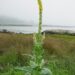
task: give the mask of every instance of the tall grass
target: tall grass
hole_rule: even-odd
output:
[[[43,45],[45,53],[43,54],[45,57],[45,63],[46,61],[45,65],[49,66],[47,67],[50,68],[53,74],[54,75],[58,74],[57,75],[63,74],[61,75],[73,75],[75,74],[74,69],[75,71],[74,65],[75,65],[74,61],[75,63],[75,36],[67,35],[51,34],[52,35],[47,34],[49,35],[46,35],[44,40]],[[12,62],[13,66],[18,65],[16,66],[21,66],[28,65],[29,60],[27,59],[31,59],[27,56],[20,56],[18,55],[29,54],[31,55],[33,47],[33,35],[19,34],[10,34],[0,33],[0,53],[1,51],[0,56],[0,73],[3,72],[3,75],[4,75],[4,71],[5,73],[8,72],[10,67],[12,67],[11,64]],[[18,75],[19,71],[17,71],[16,74]],[[21,70],[20,73],[22,72],[23,75],[24,72],[22,71]],[[19,52],[22,54],[17,53]],[[16,38],[18,37],[19,39]],[[9,63],[10,65],[7,64]],[[8,75],[8,73],[6,74]],[[47,62],[48,61],[50,62]],[[25,65],[22,65],[23,64]]]

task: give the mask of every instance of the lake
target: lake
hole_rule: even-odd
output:
[[[37,32],[38,31],[38,27],[36,26],[20,26],[22,25],[18,26],[8,26],[4,25],[6,26],[0,26],[0,30],[6,29],[7,30],[12,32],[21,33],[25,33],[25,34]],[[70,30],[74,32],[75,32],[75,26],[49,26],[47,25],[46,27],[46,25],[42,27],[42,31],[49,30]]]

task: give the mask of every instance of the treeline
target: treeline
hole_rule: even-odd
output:
[[[70,35],[75,36],[75,32],[74,32],[67,30],[45,30],[47,31],[43,31],[42,34],[44,33],[47,34],[55,34],[66,35]],[[1,30],[0,29],[0,33],[15,33],[17,32],[12,32],[5,29]],[[21,31],[20,34],[23,34]]]
[[[3,30],[0,30],[0,33],[14,33],[16,32],[12,32],[5,29],[1,29]]]
[[[66,35],[70,35],[75,36],[75,32],[74,32],[67,30],[49,30],[51,31],[47,30],[45,31],[43,31],[42,34],[44,33],[47,34],[55,34]]]

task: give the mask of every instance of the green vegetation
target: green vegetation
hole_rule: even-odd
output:
[[[46,39],[45,36],[45,34],[42,35],[41,33],[42,21],[42,4],[41,0],[38,0],[39,10],[39,18],[38,33],[33,35],[18,34],[10,33],[0,33],[0,50],[1,48],[0,53],[0,75],[75,75],[75,66],[74,68],[75,64],[75,57],[74,53],[75,53],[74,47],[75,43],[74,41],[75,36],[68,35],[64,35],[60,34],[62,35],[56,34],[50,35],[46,35]]]
[[[75,60],[75,36],[67,35],[52,34],[48,35],[50,34],[46,35],[45,39],[44,40],[43,47],[45,51],[44,55],[45,61],[45,63],[46,61],[45,66],[49,66],[47,67],[50,68],[53,74],[54,75],[75,75],[75,62],[74,64]],[[10,33],[12,34],[6,33],[0,33],[0,73],[1,73],[0,75],[24,75],[24,72],[22,71],[18,71],[14,70],[14,65],[15,66],[21,66],[28,65],[29,60],[27,59],[31,59],[27,56],[24,56],[24,54],[29,54],[29,56],[32,52],[33,46],[33,35],[29,34],[31,35],[27,34],[18,34]],[[9,74],[13,72],[14,71],[14,74]],[[13,69],[11,69],[12,67]],[[47,62],[48,61],[50,62]]]

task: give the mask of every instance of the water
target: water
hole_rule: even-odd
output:
[[[0,30],[6,29],[7,30],[11,32],[22,33],[33,33],[38,31],[38,27],[36,26],[0,26]],[[42,29],[42,31],[49,30],[69,30],[75,32],[75,27],[73,26],[43,26]]]

